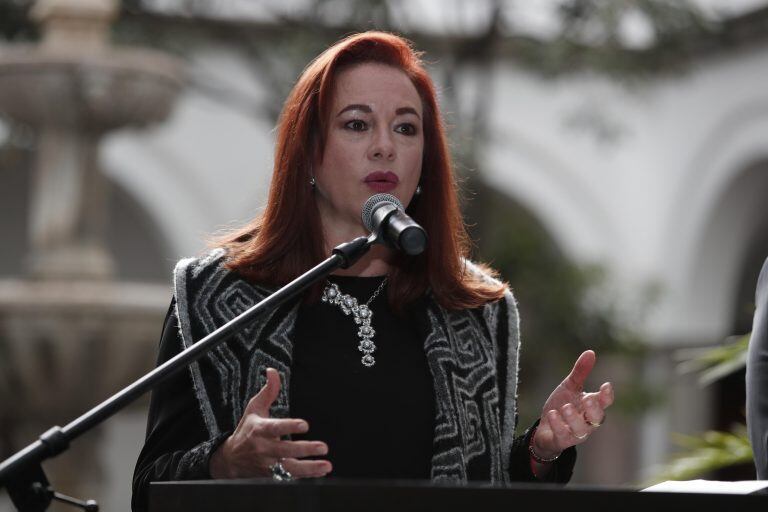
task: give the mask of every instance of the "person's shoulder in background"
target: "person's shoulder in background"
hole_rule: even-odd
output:
[[[768,479],[768,259],[766,259],[757,282],[755,304],[756,308],[749,345],[746,369],[746,385],[747,401],[746,406],[748,431],[753,450],[754,458],[758,479]]]

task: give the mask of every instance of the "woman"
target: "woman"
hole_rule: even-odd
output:
[[[253,477],[262,476],[387,478],[506,482],[510,480],[568,481],[575,458],[573,446],[582,442],[600,425],[614,396],[608,382],[596,393],[581,392],[596,357],[590,350],[580,356],[571,373],[546,401],[538,424],[515,438],[519,334],[516,304],[508,288],[486,268],[467,262],[467,239],[458,206],[445,135],[433,85],[416,54],[406,41],[389,33],[369,32],[348,37],[328,49],[307,67],[287,99],[279,123],[273,178],[264,215],[227,239],[207,257],[181,261],[175,270],[175,304],[168,313],[160,348],[162,362],[326,257],[334,246],[366,233],[360,221],[361,206],[373,193],[386,192],[397,196],[430,236],[427,251],[411,258],[377,245],[354,266],[335,275],[302,298],[273,311],[153,394],[146,442],[134,476],[134,508],[143,508],[150,480]],[[361,306],[350,312],[343,298]]]

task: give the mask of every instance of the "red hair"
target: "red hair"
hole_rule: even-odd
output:
[[[422,296],[429,290],[441,305],[449,309],[473,308],[501,298],[505,290],[502,283],[485,279],[466,269],[465,260],[469,253],[469,241],[460,211],[443,122],[438,109],[435,88],[421,61],[420,56],[404,38],[388,33],[371,31],[350,36],[331,46],[307,66],[286,100],[278,122],[273,174],[267,205],[262,215],[243,228],[224,238],[221,243],[228,251],[227,267],[251,281],[264,284],[284,285],[326,257],[319,212],[310,182],[312,162],[322,160],[327,125],[336,79],[340,70],[357,64],[374,62],[391,66],[404,72],[416,88],[423,104],[424,147],[421,178],[422,192],[411,201],[407,212],[429,233],[428,249],[417,257],[408,257],[398,254],[393,258],[388,287],[390,303],[398,309]]]

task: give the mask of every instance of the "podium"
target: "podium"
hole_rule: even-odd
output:
[[[255,512],[264,511],[297,512],[393,511],[400,512],[433,511],[437,512],[550,511],[626,512],[639,509],[645,512],[726,511],[731,512],[765,510],[768,506],[768,495],[753,494],[749,495],[644,492],[625,489],[569,486],[565,487],[545,484],[512,484],[503,487],[478,484],[462,486],[437,484],[429,482],[352,481],[327,479],[312,481],[275,482],[270,479],[218,480],[151,483],[149,493],[149,512],[172,511],[199,512]]]

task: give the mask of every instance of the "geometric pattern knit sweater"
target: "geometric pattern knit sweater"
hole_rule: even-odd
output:
[[[510,481],[510,461],[519,468],[523,459],[527,460],[527,434],[516,438],[518,365],[520,342],[518,313],[513,295],[507,290],[503,299],[475,309],[454,311],[442,308],[437,302],[426,296],[420,323],[426,356],[433,381],[436,410],[431,476],[432,480],[459,483],[479,480],[498,484]],[[283,385],[270,413],[274,417],[287,417],[289,412],[292,341],[299,303],[292,301],[264,314],[251,325],[190,366],[195,395],[211,442],[187,453],[182,465],[199,466],[202,458],[208,458],[213,444],[237,425],[248,401],[265,383],[265,367],[275,368],[280,374]],[[226,253],[218,248],[202,258],[184,259],[174,269],[174,285],[180,337],[185,348],[251,307],[275,290],[251,284],[222,266]],[[568,480],[573,463],[572,456],[565,469],[556,480]],[[467,262],[468,271],[481,272],[475,265]]]

